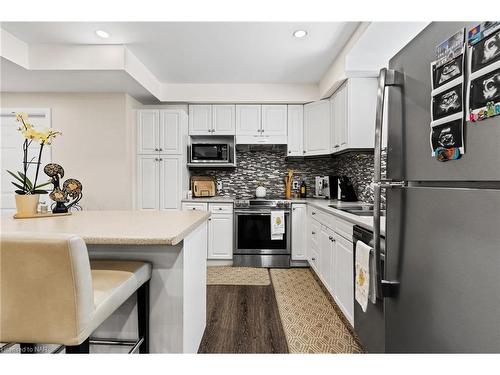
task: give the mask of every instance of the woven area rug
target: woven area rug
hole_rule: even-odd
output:
[[[290,353],[363,353],[362,349],[352,335],[314,277],[309,269],[298,268],[294,269],[271,269],[270,271],[279,311]]]
[[[246,285],[263,286],[270,285],[269,271],[265,268],[237,267],[221,266],[216,266],[207,268],[207,285]]]

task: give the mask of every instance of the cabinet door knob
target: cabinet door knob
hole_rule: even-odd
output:
[[[262,134],[264,131],[264,129],[262,129],[261,132]]]
[[[158,148],[155,148],[154,151],[158,151]]]
[[[160,160],[157,158],[154,159],[156,163],[157,162]]]
[[[303,150],[303,154],[307,153],[305,152],[307,151]]]
[[[194,208],[193,206],[192,210],[196,210],[195,206]]]
[[[317,233],[313,231],[312,230],[312,234],[315,235]]]
[[[163,149],[161,148],[159,148],[159,151],[163,151]]]
[[[314,257],[312,257],[311,260],[314,261],[317,259]]]
[[[291,152],[292,151],[288,151],[289,155]]]
[[[315,215],[316,213],[317,212],[312,212],[312,215]]]
[[[218,210],[222,210],[221,206],[220,208],[219,206]]]
[[[333,147],[337,148],[341,146],[340,145],[337,144]]]

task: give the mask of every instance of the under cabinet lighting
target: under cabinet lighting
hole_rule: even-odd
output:
[[[97,30],[95,31],[96,35],[97,35],[102,38],[107,38],[111,35],[105,31],[101,30]]]
[[[306,36],[307,35],[307,31],[303,30],[296,30],[293,34],[294,37],[298,38],[302,38]]]

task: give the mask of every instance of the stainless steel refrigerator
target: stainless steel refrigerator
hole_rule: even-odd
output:
[[[429,144],[431,115],[431,82],[430,63],[436,59],[435,47],[462,27],[469,29],[476,24],[455,22],[437,22],[431,24],[390,60],[389,70],[382,70],[379,79],[379,96],[376,131],[375,172],[375,202],[374,235],[380,234],[379,221],[380,192],[385,189],[387,216],[385,247],[385,274],[378,272],[378,289],[384,296],[385,332],[385,351],[391,353],[453,353],[500,352],[500,116],[489,118],[477,123],[466,123],[464,127],[465,153],[460,159],[441,162],[432,157]],[[381,127],[387,115],[387,177],[380,179],[380,149]],[[384,115],[384,98],[388,105]]]

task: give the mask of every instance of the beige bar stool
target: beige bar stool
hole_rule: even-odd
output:
[[[83,240],[75,235],[28,233],[2,233],[0,247],[0,342],[8,343],[12,342],[21,343],[22,351],[32,349],[35,344],[57,344],[66,346],[66,353],[89,353],[89,343],[95,342],[89,338],[93,331],[130,297],[137,292],[139,338],[137,342],[114,340],[103,340],[108,344],[132,343],[142,353],[149,353],[149,281],[151,277],[151,264],[137,261],[103,260],[89,261],[87,248]]]

